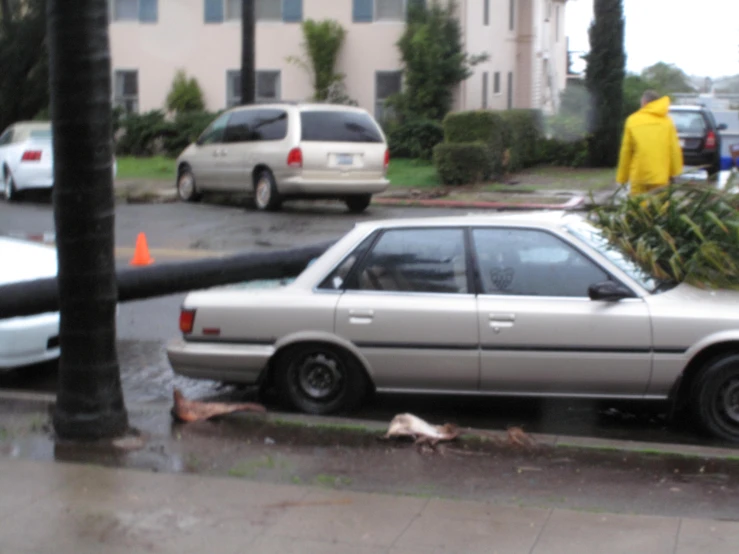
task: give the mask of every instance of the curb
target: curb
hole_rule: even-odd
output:
[[[407,206],[446,208],[476,209],[517,210],[572,210],[580,208],[585,202],[585,197],[581,196],[576,196],[566,202],[558,204],[535,203],[535,202],[520,203],[481,201],[426,199],[416,199],[381,197],[377,197],[372,200],[372,204],[395,206]]]
[[[571,449],[580,449],[598,451],[614,451],[626,453],[734,461],[739,461],[739,447],[719,447],[688,444],[658,443],[576,436],[529,433],[538,444],[562,450]],[[273,411],[262,415],[239,413],[231,413],[228,417],[253,419],[257,417],[272,423],[311,427],[333,427],[351,432],[386,433],[389,422],[369,420],[361,420],[344,417],[320,416]],[[40,404],[39,408],[46,412],[56,399],[52,393],[38,393],[8,390],[0,390],[0,400],[20,401],[30,404]],[[164,413],[169,414],[172,408],[171,403],[162,401],[145,404],[133,404],[126,406],[129,414],[137,413],[143,415]],[[504,439],[507,435],[506,431],[492,430],[485,430]]]

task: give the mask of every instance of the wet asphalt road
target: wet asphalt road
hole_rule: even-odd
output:
[[[358,216],[348,214],[340,204],[291,204],[281,213],[265,214],[236,207],[177,203],[152,205],[118,205],[116,213],[116,240],[118,264],[127,264],[137,233],[145,232],[153,255],[159,264],[195,258],[211,252],[262,251],[316,243],[337,238],[350,229],[356,220],[442,215],[451,212],[447,210],[372,207],[368,213]],[[518,424],[531,432],[633,439],[642,441],[719,444],[690,430],[667,423],[661,405],[638,403],[455,397],[416,397],[404,395],[377,395],[355,416],[361,419],[388,421],[397,413],[409,411],[434,422],[452,422],[462,425],[499,429]],[[118,318],[119,354],[123,384],[127,402],[133,404],[170,400],[175,385],[189,397],[234,399],[251,398],[250,393],[222,387],[217,383],[192,380],[174,376],[166,359],[166,341],[178,334],[178,312],[184,293],[151,300],[122,304]],[[1,202],[0,207],[0,234],[41,234],[53,231],[53,216],[49,203],[26,203],[11,205]],[[56,385],[55,366],[34,367],[20,375],[0,376],[0,388],[53,392]],[[450,213],[464,214],[458,210]]]

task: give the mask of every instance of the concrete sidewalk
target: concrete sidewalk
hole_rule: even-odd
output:
[[[257,483],[242,479],[155,473],[59,463],[26,461],[0,458],[0,554],[195,553],[199,554],[276,553],[285,554],[380,553],[536,553],[645,553],[736,553],[739,542],[739,522],[733,522],[499,506],[477,502],[371,494],[297,486]]]

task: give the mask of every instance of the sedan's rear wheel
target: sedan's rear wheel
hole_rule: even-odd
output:
[[[692,407],[704,429],[714,436],[733,442],[739,442],[739,353],[720,357],[709,362],[695,381],[692,391]]]
[[[303,344],[290,349],[281,355],[276,366],[276,383],[280,395],[286,403],[303,412],[318,415],[349,411],[359,405],[365,396],[367,389],[367,379],[363,370],[355,358],[340,348],[322,344]]]
[[[4,197],[7,202],[13,202],[18,200],[18,193],[12,174],[7,170],[4,177]]]

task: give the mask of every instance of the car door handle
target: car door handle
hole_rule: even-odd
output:
[[[368,324],[372,322],[374,315],[374,310],[366,310],[349,310],[349,324]]]
[[[502,328],[510,328],[514,326],[515,320],[515,314],[494,314],[490,313],[489,316],[489,325],[495,333],[499,333]]]

